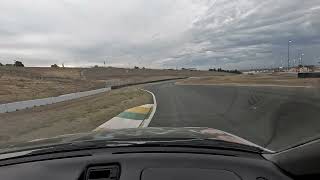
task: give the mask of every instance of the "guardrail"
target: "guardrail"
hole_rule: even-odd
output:
[[[181,78],[171,78],[158,80],[143,82],[137,82],[118,85],[111,86],[107,88],[104,88],[88,91],[73,93],[62,95],[55,97],[51,97],[39,99],[30,100],[14,102],[10,103],[2,104],[0,104],[0,113],[14,112],[14,111],[26,109],[35,107],[40,106],[52,104],[65,101],[71,100],[96,94],[109,91],[112,89],[118,89],[124,87],[142,84],[159,82],[171,80],[184,79],[188,77],[183,77]]]
[[[19,110],[21,110],[31,108],[38,106],[40,106],[52,104],[65,101],[71,100],[79,98],[88,96],[93,95],[111,90],[111,87],[107,87],[109,88],[104,88],[88,91],[73,93],[63,95],[55,97],[51,97],[39,99],[30,100],[14,102],[10,103],[2,104],[0,104],[0,113],[13,112]]]
[[[117,89],[125,87],[137,85],[151,83],[161,82],[166,81],[172,80],[185,79],[189,77],[180,77],[178,78],[173,78],[163,79],[150,81],[144,82],[129,83],[127,84],[117,85],[111,86],[111,89]]]

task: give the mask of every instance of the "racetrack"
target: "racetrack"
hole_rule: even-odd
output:
[[[145,89],[149,90],[155,94],[157,101],[157,110],[149,126],[154,127],[209,127],[219,129],[239,136],[272,150],[278,150],[297,143],[306,139],[320,134],[320,104],[318,103],[320,99],[319,89],[313,88],[265,87],[246,86],[184,85],[177,85],[173,82],[166,82],[146,86]]]

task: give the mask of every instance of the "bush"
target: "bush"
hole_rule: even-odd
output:
[[[58,68],[60,67],[56,64],[54,64],[50,66],[52,67],[50,68]]]
[[[225,70],[221,68],[217,68],[219,69],[209,69],[209,71],[213,71],[224,72],[238,74],[242,74],[242,72],[237,70],[238,69],[232,70]]]
[[[20,61],[15,61],[14,64],[15,67],[24,67],[24,64]]]

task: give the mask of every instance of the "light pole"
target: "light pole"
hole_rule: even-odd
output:
[[[288,43],[288,65],[287,69],[289,72],[290,64],[290,44],[292,41],[293,40],[289,40]]]
[[[301,53],[300,56],[300,64],[302,67],[303,61],[303,59],[304,53]]]

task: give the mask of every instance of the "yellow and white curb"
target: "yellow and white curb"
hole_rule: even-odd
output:
[[[148,127],[156,111],[157,107],[157,102],[154,94],[150,91],[142,89],[142,90],[147,92],[151,94],[153,98],[153,100],[152,109],[148,118],[144,120],[140,126],[141,127]]]
[[[131,128],[148,127],[149,124],[156,111],[157,105],[155,97],[153,93],[149,91],[145,90],[143,90],[149,93],[153,96],[153,100],[154,104],[147,104],[129,109],[121,113],[95,129],[93,130],[95,131],[103,129],[116,129]]]

